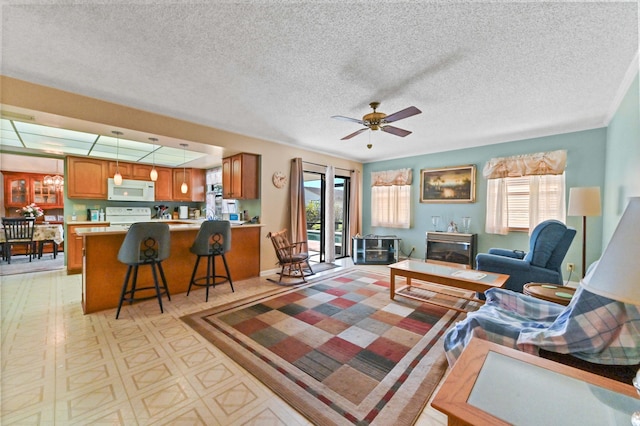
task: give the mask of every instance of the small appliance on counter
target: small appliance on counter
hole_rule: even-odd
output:
[[[155,218],[160,219],[171,219],[171,215],[169,211],[168,212],[169,207],[165,205],[157,205],[153,207],[156,211],[156,213]]]
[[[95,221],[99,221],[99,215],[100,211],[97,209],[87,209],[87,220],[90,221],[94,222]]]
[[[187,206],[179,206],[179,219],[188,219],[189,217],[189,207]]]

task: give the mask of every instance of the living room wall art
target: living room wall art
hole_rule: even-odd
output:
[[[420,203],[471,203],[475,202],[475,191],[476,169],[475,165],[450,167],[435,169],[421,169],[420,192]]]

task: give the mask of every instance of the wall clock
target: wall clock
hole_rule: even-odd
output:
[[[275,187],[280,188],[284,187],[287,183],[287,179],[286,175],[282,172],[277,171],[273,174],[272,178],[272,182]]]

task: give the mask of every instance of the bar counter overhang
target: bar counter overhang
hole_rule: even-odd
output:
[[[127,267],[117,260],[117,255],[128,229],[121,226],[77,228],[76,232],[83,237],[82,306],[83,312],[87,314],[117,307]],[[171,235],[171,246],[169,258],[162,262],[170,294],[177,294],[187,291],[196,258],[189,250],[194,241],[200,226],[199,224],[169,224]],[[232,278],[234,282],[260,275],[260,228],[264,225],[256,224],[246,224],[232,227],[231,249],[226,256]],[[139,267],[138,278],[138,287],[154,285],[150,267]],[[206,275],[206,262],[200,262],[196,277]],[[216,271],[224,267],[221,259],[216,258]],[[154,293],[150,291],[149,296],[154,297]]]

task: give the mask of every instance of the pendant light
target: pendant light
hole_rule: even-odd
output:
[[[114,180],[114,184],[118,186],[122,184],[122,176],[119,171],[119,138],[123,133],[119,131],[112,131],[112,133],[116,135],[117,141],[116,162],[116,171],[113,178]]]
[[[188,186],[186,182],[186,164],[185,166],[186,160],[186,150],[185,150],[188,145],[189,144],[183,143],[179,144],[183,147],[183,182],[181,186],[181,192],[185,195],[188,191]]]
[[[159,141],[158,140],[157,138],[149,138],[153,143],[152,153],[152,157],[153,165],[152,169],[150,172],[150,177],[151,181],[157,181],[158,175],[158,174],[155,168],[155,142]]]
[[[63,187],[64,183],[64,178],[60,175],[58,171],[59,165],[59,161],[55,159],[56,163],[56,173],[54,176],[48,175],[44,176],[43,183],[45,186],[52,187],[56,190],[57,190]]]

